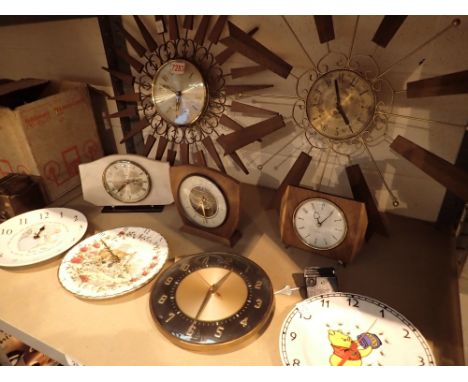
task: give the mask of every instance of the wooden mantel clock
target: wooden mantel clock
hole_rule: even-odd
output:
[[[171,184],[176,206],[183,221],[182,231],[216,241],[231,247],[237,242],[241,235],[237,230],[240,214],[240,183],[232,177],[209,168],[189,165],[171,167]]]
[[[351,262],[363,245],[368,222],[365,203],[360,202],[336,196],[306,188],[288,185],[282,197],[280,211],[280,232],[282,241],[287,245],[308,251],[318,255],[330,257],[344,264]]]

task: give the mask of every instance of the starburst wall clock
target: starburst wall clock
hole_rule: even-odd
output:
[[[312,154],[319,164],[324,163],[321,170],[316,166],[315,171],[319,178],[318,190],[323,180],[325,170],[331,156],[342,158],[341,162],[349,166],[357,157],[363,154],[368,157],[390,197],[393,206],[398,207],[400,203],[399,199],[387,182],[373,154],[373,146],[395,139],[388,134],[388,126],[391,120],[404,118],[423,122],[428,125],[439,124],[466,129],[466,124],[422,118],[396,113],[394,107],[396,96],[402,103],[407,98],[419,98],[468,93],[468,70],[407,82],[405,90],[398,90],[389,79],[388,74],[409,58],[442,36],[453,32],[460,24],[460,19],[456,18],[418,46],[408,52],[403,52],[388,67],[381,68],[375,56],[374,52],[387,47],[405,21],[408,16],[384,16],[372,39],[375,46],[374,51],[368,54],[357,54],[355,45],[360,16],[356,16],[353,28],[350,32],[351,39],[348,50],[344,52],[333,50],[332,44],[335,39],[333,16],[310,16],[310,24],[314,21],[320,44],[326,44],[327,52],[316,60],[312,58],[314,50],[305,48],[314,38],[309,35],[301,39],[295,29],[300,29],[284,16],[281,17],[296,44],[307,57],[309,66],[298,75],[291,73],[291,77],[295,83],[296,94],[263,93],[255,96],[251,101],[255,104],[267,104],[290,105],[290,115],[298,130],[280,149],[266,158],[257,167],[261,171],[274,159],[292,155],[285,152],[293,146],[294,142],[302,137],[303,141],[299,155],[278,190],[275,200],[277,208],[281,199],[281,195],[288,184],[298,186],[312,160]],[[353,183],[357,177],[365,182],[360,170],[351,166],[346,169],[354,193]],[[395,151],[402,154],[397,145],[391,145]],[[285,162],[284,158],[275,168],[276,170]],[[373,200],[373,210],[378,213]],[[372,199],[369,193],[367,200]]]
[[[122,26],[120,31],[140,58],[136,58],[126,52],[117,52],[120,58],[131,66],[134,74],[130,75],[111,69],[104,68],[113,76],[133,86],[133,90],[127,93],[115,95],[114,100],[128,103],[128,107],[116,113],[110,114],[107,118],[132,118],[131,129],[124,136],[121,143],[131,139],[145,129],[151,130],[146,139],[143,155],[148,156],[156,144],[154,160],[166,160],[173,165],[178,155],[180,163],[207,166],[207,154],[220,171],[226,172],[221,154],[228,155],[244,173],[248,174],[248,170],[236,151],[285,126],[284,120],[280,114],[244,104],[233,100],[235,96],[271,87],[271,84],[257,84],[254,79],[257,73],[269,70],[284,78],[288,76],[293,67],[253,38],[258,28],[245,32],[229,21],[227,16],[184,16],[155,16],[153,28],[158,32],[154,36],[139,16],[133,17],[144,41],[145,46]],[[245,128],[224,113],[228,108],[246,115],[263,116],[263,120]],[[237,49],[256,64],[243,67],[229,68],[228,61]],[[228,81],[248,77],[249,84],[230,84]],[[220,42],[226,46],[216,54],[212,53],[212,47]],[[220,132],[220,125],[233,131],[228,134]],[[228,36],[219,41],[227,25]]]

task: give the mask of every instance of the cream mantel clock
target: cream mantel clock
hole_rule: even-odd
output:
[[[84,200],[98,206],[111,206],[118,210],[127,209],[131,210],[146,209],[156,206],[171,204],[173,200],[171,189],[168,163],[151,160],[137,155],[125,154],[127,155],[112,155],[101,158],[93,162],[79,165],[79,169]]]

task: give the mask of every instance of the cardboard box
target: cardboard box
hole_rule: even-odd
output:
[[[57,82],[27,79],[19,81],[0,83],[0,177],[15,172],[41,176],[49,201],[55,200],[80,185],[78,165],[100,158],[103,154],[91,103],[89,91],[86,84],[67,82]]]

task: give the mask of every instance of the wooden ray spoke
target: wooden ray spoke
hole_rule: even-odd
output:
[[[243,77],[252,75],[266,70],[263,66],[257,65],[255,66],[242,67],[236,68],[232,68],[231,71],[231,75],[232,79],[235,79]]]
[[[140,94],[138,93],[132,92],[128,92],[130,93],[126,93],[112,97],[109,98],[117,101],[128,102],[135,103],[133,102],[138,102],[140,98]]]
[[[236,152],[234,152],[228,155],[233,159],[233,160],[246,175],[250,174],[249,173],[248,169],[246,167],[239,156]]]
[[[241,131],[244,129],[242,125],[241,125],[236,121],[229,117],[225,114],[223,114],[220,119],[219,122],[221,124],[235,131]]]
[[[169,38],[170,40],[174,40],[174,41],[179,39],[179,32],[177,16],[173,15],[175,16],[168,16],[168,20]]]
[[[154,39],[140,18],[140,17],[135,15],[134,18],[138,28],[149,50],[152,51],[156,50],[158,46],[157,42]]]
[[[125,38],[130,44],[137,54],[141,57],[146,53],[146,48],[132,35],[121,25],[117,23],[118,24],[116,24],[121,31]]]
[[[165,22],[164,17],[160,15],[156,15],[155,18],[157,34],[164,35],[164,32],[165,34],[167,30]]]
[[[228,135],[220,136],[217,141],[223,148],[226,154],[229,154],[277,130],[285,125],[282,115],[279,115],[269,119],[250,126],[241,131],[235,132]]]
[[[250,36],[232,23],[228,22],[230,37],[221,40],[222,43],[255,62],[260,65],[261,65],[282,77],[287,78],[292,70],[292,66]]]
[[[135,69],[138,73],[140,73],[144,66],[142,63],[130,55],[125,51],[120,50],[116,48],[116,54],[122,59]]]
[[[246,104],[235,101],[232,101],[231,106],[231,111],[234,112],[239,112],[247,116],[257,117],[268,116],[277,115],[278,113],[276,112],[261,108]]]
[[[212,158],[215,162],[218,168],[224,173],[226,173],[222,160],[218,153],[210,136],[206,136],[202,141],[203,144]]]
[[[335,39],[333,20],[332,16],[326,15],[319,16],[314,16],[314,19],[319,39],[321,44],[331,41]]]
[[[130,106],[126,108],[114,113],[104,115],[104,118],[108,119],[113,118],[135,117],[138,116],[137,106]]]
[[[247,92],[255,91],[272,87],[275,85],[267,84],[260,84],[258,85],[226,85],[225,87],[225,91],[226,95],[232,95]]]
[[[229,47],[227,47],[227,48],[220,52],[215,58],[217,62],[221,65],[229,59],[229,58],[237,51]],[[260,29],[258,27],[255,27],[249,31],[247,35],[252,36]]]
[[[194,22],[194,16],[192,15],[190,16],[185,16],[183,23],[183,28],[187,30],[193,30]]]
[[[150,136],[147,136],[144,148],[143,155],[143,156],[147,157],[150,153],[156,141],[156,138],[152,135],[148,135]]]
[[[434,77],[411,82],[407,82],[407,98],[415,98],[435,96],[450,95],[468,93],[468,70],[457,72]]]
[[[375,43],[384,49],[386,47],[396,34],[403,23],[407,17],[403,15],[395,15],[391,16],[385,16],[379,26],[372,40]]]
[[[125,142],[139,133],[150,124],[149,121],[148,122],[146,118],[143,119],[136,122],[132,122],[131,125],[130,131],[121,139],[120,143],[124,143]]]
[[[108,72],[111,76],[120,80],[127,84],[133,84],[134,82],[134,77],[130,74],[111,69],[104,67],[102,67],[102,69]]]
[[[218,42],[224,27],[229,16],[225,15],[220,15],[222,16],[219,16],[215,24],[208,37],[208,40],[213,44],[217,44]]]
[[[162,135],[159,139],[158,145],[156,151],[155,159],[157,160],[161,160],[163,156],[167,146],[168,142],[167,138],[163,136]]]
[[[183,143],[180,143],[180,155],[181,163],[184,164],[189,164],[189,144],[185,142],[181,142]]]
[[[205,156],[203,150],[198,150],[194,152],[193,153],[193,160],[196,165],[206,167],[207,165]]]
[[[203,45],[206,35],[211,17],[212,16],[203,16],[201,20],[195,35],[194,40],[197,44],[202,45]]]
[[[461,168],[441,158],[401,136],[396,137],[389,147],[398,153],[445,187],[451,192],[460,198],[466,203],[468,202],[468,173]]]
[[[273,198],[270,208],[274,208],[280,210],[281,203],[281,199],[288,185],[299,186],[302,179],[312,159],[312,157],[302,151],[277,190]]]
[[[387,237],[389,236],[387,227],[384,219],[380,212],[369,188],[360,167],[357,163],[356,165],[346,167],[346,171],[354,199],[365,203],[368,217],[368,225],[366,233],[366,240],[369,240],[373,233],[375,232]]]
[[[172,148],[169,148],[167,152],[167,160],[170,164],[172,166],[174,165],[177,154],[177,150]]]

